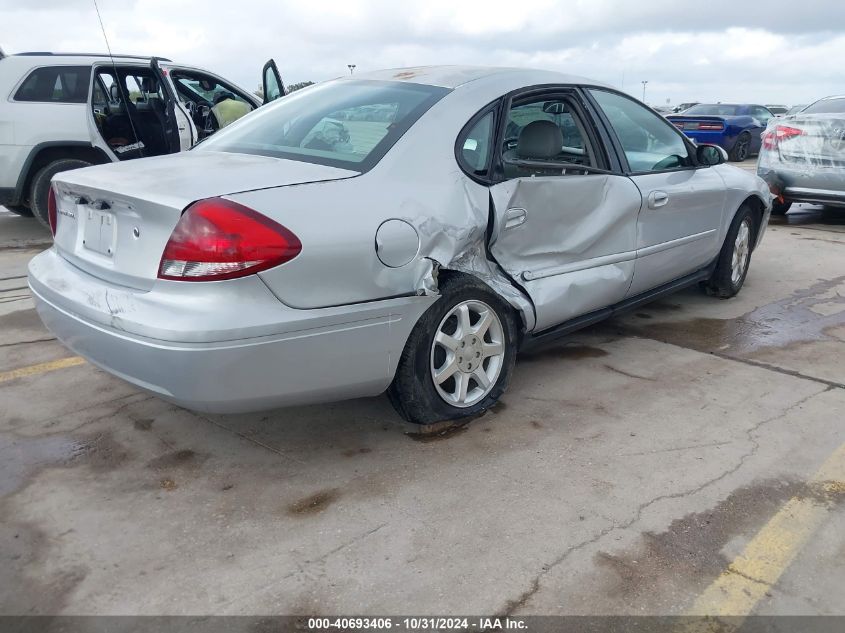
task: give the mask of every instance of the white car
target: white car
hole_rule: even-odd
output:
[[[0,51],[0,204],[21,215],[34,215],[46,226],[48,222],[47,199],[51,178],[57,173],[91,165],[185,151],[229,121],[262,105],[262,101],[246,90],[208,71],[171,62],[165,59],[117,55],[67,54],[41,52],[5,55]],[[275,65],[271,59],[264,67],[264,93],[268,102],[283,95],[284,89]]]

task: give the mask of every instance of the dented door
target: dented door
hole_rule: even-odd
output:
[[[641,193],[629,178],[609,174],[591,174],[548,177],[526,177],[505,181],[490,188],[494,211],[494,224],[490,240],[490,251],[497,261],[528,293],[535,305],[537,324],[535,330],[541,331],[573,318],[610,305],[623,299],[632,280],[636,252],[637,218],[641,204]]]

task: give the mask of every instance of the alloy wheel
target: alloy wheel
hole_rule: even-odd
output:
[[[490,393],[498,379],[504,363],[505,349],[504,331],[500,318],[490,306],[478,300],[466,300],[455,305],[442,319],[435,334],[430,356],[430,366],[433,383],[438,394],[446,403],[459,408],[469,407],[477,403]]]
[[[750,226],[749,221],[746,217],[742,222],[739,228],[734,244],[731,266],[731,280],[732,284],[737,285],[743,277],[749,260],[750,240]]]

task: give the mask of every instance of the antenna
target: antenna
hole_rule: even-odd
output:
[[[93,0],[94,5],[104,38],[109,56],[114,72],[114,78],[118,88],[121,97],[124,101],[126,112],[139,153],[144,157],[143,144],[137,132],[132,116],[128,94],[118,73],[114,57],[112,53],[98,5],[97,0]]]

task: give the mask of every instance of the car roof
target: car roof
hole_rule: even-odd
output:
[[[387,81],[402,81],[454,89],[471,82],[493,82],[507,77],[510,81],[521,79],[524,85],[553,83],[604,86],[607,84],[579,76],[551,71],[508,67],[491,67],[460,65],[442,65],[438,66],[425,66],[387,69],[355,74],[353,78]]]
[[[31,51],[13,54],[8,57],[46,58],[52,61],[56,61],[60,58],[62,62],[68,61],[64,58],[80,58],[87,63],[92,58],[96,58],[106,60],[114,59],[143,61],[148,62],[152,60],[152,57],[136,55],[99,53],[74,53],[58,52],[36,51]],[[172,61],[166,58],[157,58],[163,61]]]

